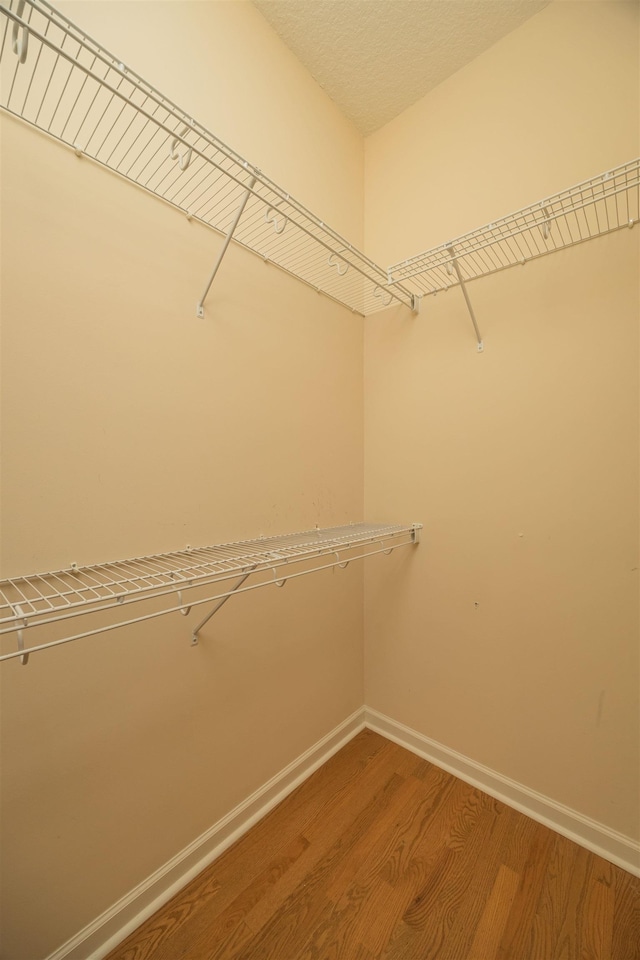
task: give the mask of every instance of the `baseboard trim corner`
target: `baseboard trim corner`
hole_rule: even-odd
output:
[[[640,843],[554,800],[500,774],[392,719],[365,705],[365,723],[367,727],[510,806],[636,876],[640,877]]]
[[[151,916],[315,771],[365,727],[365,708],[361,707],[247,798],[179,853],[50,955],[46,960],[101,960],[132,932]]]
[[[640,878],[640,844],[594,820],[488,768],[374,709],[363,706],[316,743],[155,872],[50,955],[46,960],[101,960],[132,932],[151,916],[358,733],[366,727],[483,791]]]

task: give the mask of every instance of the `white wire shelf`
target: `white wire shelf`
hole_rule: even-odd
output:
[[[396,302],[418,311],[421,298],[637,223],[639,218],[639,160],[631,161],[463,236],[384,269],[362,253],[261,172],[101,46],[44,0],[0,0],[0,107],[174,206],[188,217],[200,221],[327,296],[364,316]],[[197,306],[201,315],[204,296]]]
[[[417,294],[423,296],[444,291],[460,283],[456,265],[464,283],[546,255],[635,224],[640,219],[640,159],[635,159],[456,239],[389,267],[389,282],[405,284]]]
[[[246,195],[247,202],[233,240],[360,315],[372,313],[395,301],[415,309],[414,296],[399,283],[389,289],[387,273],[262,173],[82,31],[45,0],[11,0],[0,4],[0,107],[148,191],[219,233],[228,234]]]
[[[312,530],[280,536],[198,548],[128,560],[103,563],[26,576],[19,576],[0,581],[0,635],[17,634],[17,648],[0,654],[0,661],[21,657],[23,664],[33,652],[174,612],[188,614],[192,607],[217,601],[217,609],[230,596],[267,585],[283,586],[289,579],[337,566],[344,567],[351,562],[418,542],[421,524],[401,525],[358,523],[345,526]],[[30,629],[109,611],[118,611],[117,618],[88,630],[29,647],[24,644],[24,633]],[[122,612],[132,604],[170,597],[170,606],[149,611],[133,618]],[[183,601],[183,592],[206,587],[216,587],[204,597]],[[241,586],[247,578],[257,576],[257,581],[248,586]],[[209,617],[193,630],[194,643],[200,628]]]

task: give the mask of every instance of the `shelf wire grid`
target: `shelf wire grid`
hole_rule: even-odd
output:
[[[179,606],[138,618],[142,620],[186,607],[191,601],[182,601],[182,591],[223,584],[223,593],[195,601],[201,603],[223,596],[226,582],[248,574],[268,572],[273,576],[257,585],[281,584],[291,577],[300,575],[301,565],[312,564],[304,573],[331,566],[341,566],[371,554],[353,555],[358,552],[378,545],[383,553],[416,542],[419,525],[357,523],[344,526],[312,530],[278,536],[198,548],[119,561],[94,564],[27,576],[17,576],[0,581],[0,635],[70,619],[79,616],[117,609],[134,602],[178,595]],[[0,656],[0,661],[21,655],[21,650]],[[111,629],[121,624],[115,623],[88,633]]]
[[[388,269],[391,283],[402,282],[422,296],[437,293],[458,285],[458,280],[451,260],[456,259],[464,282],[470,281],[610,233],[625,227],[633,227],[640,218],[640,159],[635,159],[521,210],[412,258],[395,264]]]
[[[236,242],[362,316],[376,311],[393,301],[413,307],[413,295],[400,284],[389,287],[387,273],[262,173],[101,46],[44,0],[12,0],[0,4],[0,107],[148,191],[221,234],[226,234],[248,189],[250,197],[234,238]]]

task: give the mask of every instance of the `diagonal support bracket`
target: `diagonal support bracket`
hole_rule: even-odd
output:
[[[198,644],[198,633],[213,616],[242,585],[255,570],[255,567],[253,567],[241,577],[228,593],[219,600],[213,608],[199,624],[193,628],[191,640],[191,645],[194,646]]]
[[[451,263],[447,265],[447,271],[450,275],[455,271],[472,321],[477,340],[477,352],[484,352],[484,345],[475,316],[457,260],[453,246],[448,246],[447,249],[451,256]]]
[[[256,181],[256,177],[252,177],[249,182],[247,189],[243,197],[234,219],[226,236],[215,264],[209,278],[203,294],[197,306],[196,314],[198,318],[204,318],[204,302],[215,277],[244,210],[253,187]]]

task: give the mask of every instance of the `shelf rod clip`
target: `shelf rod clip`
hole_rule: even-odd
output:
[[[19,617],[22,617],[22,628],[17,629],[17,640],[18,650],[22,652],[20,658],[21,665],[27,665],[29,660],[29,653],[25,651],[23,632],[23,628],[27,627],[27,620],[24,616],[21,606],[15,604],[15,609]]]
[[[455,272],[467,306],[473,325],[477,341],[477,352],[484,352],[484,346],[483,342],[474,313],[459,266],[453,245],[448,245],[447,249],[451,257],[451,261],[447,266],[447,272],[451,275]]]
[[[553,224],[552,215],[550,211],[547,206],[542,206],[542,210],[545,217],[541,227],[543,238],[546,242],[549,239],[550,235],[551,228]]]
[[[384,307],[389,306],[394,298],[393,293],[389,291],[385,294],[385,292],[380,285],[376,285],[373,291],[373,296],[382,301]]]
[[[29,35],[29,30],[28,25],[21,20],[13,20],[11,45],[13,51],[18,58],[20,64],[24,64],[27,56]],[[25,0],[19,0],[16,10],[16,14],[18,18],[22,18],[25,4]],[[20,30],[23,31],[19,37]]]
[[[204,318],[204,302],[226,252],[230,242],[237,227],[253,187],[256,181],[256,177],[252,176],[233,221],[226,236],[219,254],[208,281],[204,292],[197,306],[196,314],[198,318]]]
[[[339,276],[344,276],[347,272],[349,268],[349,263],[341,260],[333,253],[331,253],[328,259],[328,266],[334,266]]]
[[[280,219],[277,215],[281,212],[277,209],[278,204],[274,204],[276,205],[267,207],[264,218],[266,223],[272,224],[274,232],[277,234],[281,234],[284,230],[287,224],[287,217],[280,213]]]
[[[182,598],[182,593],[181,589],[176,591],[179,605],[179,611],[182,616],[188,616],[191,609],[191,605],[184,605]]]
[[[180,132],[172,140],[170,146],[170,158],[177,161],[181,171],[185,171],[188,167],[192,158],[192,146],[190,146],[182,139],[185,134],[189,132],[189,125],[185,124]],[[189,148],[182,153],[177,150],[180,143]]]

